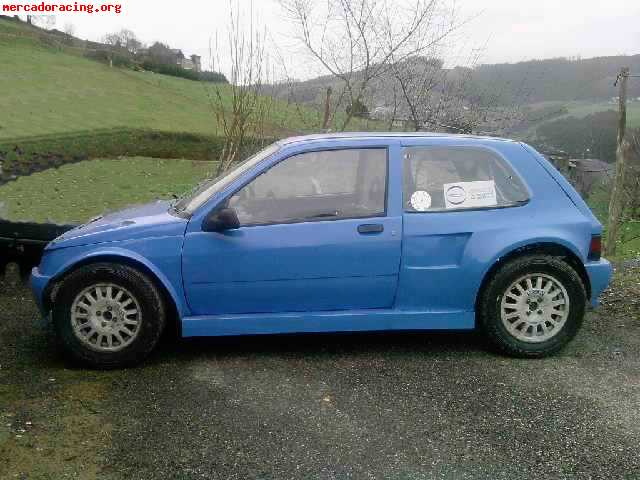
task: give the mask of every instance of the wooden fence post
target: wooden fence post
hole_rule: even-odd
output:
[[[330,118],[331,97],[332,93],[332,88],[328,87],[326,91],[325,105],[324,108],[323,130],[327,130],[329,126]]]

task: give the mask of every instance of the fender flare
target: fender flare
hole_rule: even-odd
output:
[[[563,238],[559,237],[534,237],[520,240],[506,246],[501,250],[488,262],[488,266],[483,273],[483,277],[492,267],[492,266],[502,258],[511,254],[517,250],[529,248],[538,245],[560,246],[568,250],[575,255],[578,259],[582,259],[582,255],[575,245]]]
[[[63,277],[72,270],[81,266],[102,261],[120,261],[135,267],[138,266],[151,275],[153,280],[157,282],[161,288],[165,290],[176,309],[180,319],[191,314],[185,300],[184,292],[177,292],[172,284],[163,272],[147,259],[141,255],[130,250],[118,247],[104,247],[73,258],[64,263],[50,283],[51,285]]]
[[[558,247],[571,253],[582,266],[582,271],[577,271],[585,283],[585,287],[589,293],[591,288],[589,279],[584,266],[581,253],[575,245],[565,239],[558,237],[535,237],[518,241],[510,244],[498,252],[487,264],[480,277],[480,282],[476,291],[476,298],[474,304],[475,306],[490,275],[497,269],[504,259],[517,255],[518,251],[526,252],[531,251],[558,248]]]

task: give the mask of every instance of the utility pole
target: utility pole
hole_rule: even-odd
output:
[[[626,130],[626,118],[627,86],[630,75],[629,68],[625,66],[619,73],[614,86],[619,86],[619,111],[618,122],[615,176],[610,199],[609,210],[609,216],[607,240],[605,246],[605,253],[609,256],[615,256],[616,252],[616,244],[621,217],[624,205],[624,193],[626,161],[630,153],[631,146],[625,136]]]

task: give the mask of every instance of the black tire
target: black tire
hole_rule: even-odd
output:
[[[67,354],[74,360],[86,366],[102,369],[117,368],[135,365],[144,360],[155,347],[163,331],[166,320],[166,310],[161,293],[150,278],[145,274],[129,266],[109,263],[97,263],[78,268],[63,279],[53,305],[53,322],[58,338]],[[97,351],[84,344],[76,335],[72,326],[71,309],[76,296],[86,288],[101,283],[109,283],[124,288],[134,296],[140,307],[140,320],[139,331],[133,340],[121,350],[112,352]]]
[[[579,274],[567,263],[561,257],[539,254],[531,254],[514,259],[502,266],[492,277],[481,293],[479,300],[477,313],[480,326],[489,341],[501,352],[512,356],[524,358],[541,358],[555,353],[565,346],[577,333],[582,323],[585,311],[586,295],[584,284]],[[554,336],[540,343],[529,343],[519,339],[512,335],[503,324],[501,317],[500,306],[503,298],[511,284],[526,274],[544,274],[549,275],[560,281],[566,290],[568,295],[570,304],[568,316],[564,324]]]

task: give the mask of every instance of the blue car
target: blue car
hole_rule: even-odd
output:
[[[166,327],[176,327],[182,337],[311,332],[450,330],[480,329],[501,352],[520,357],[542,357],[557,351],[577,334],[588,303],[595,306],[613,271],[600,252],[602,227],[577,192],[547,160],[527,144],[508,140],[455,135],[350,133],[294,137],[274,143],[220,177],[204,182],[177,201],[162,201],[104,216],[63,234],[47,246],[41,264],[32,271],[32,287],[43,315],[51,317],[62,345],[73,358],[91,366],[105,368],[136,364],[152,351]]]

